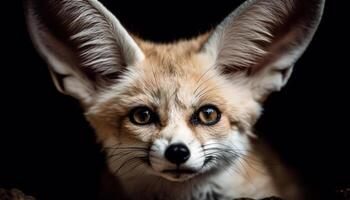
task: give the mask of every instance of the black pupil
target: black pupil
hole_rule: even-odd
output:
[[[214,120],[212,119],[211,118],[212,113],[213,113],[216,111],[211,108],[206,108],[208,109],[203,110],[203,112],[206,118],[210,120]]]
[[[135,116],[137,121],[141,123],[145,123],[148,122],[149,118],[150,120],[150,111],[148,110],[141,110],[135,114],[137,115]]]

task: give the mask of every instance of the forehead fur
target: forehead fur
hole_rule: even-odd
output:
[[[190,69],[187,65],[197,66],[192,62],[195,62],[194,55],[196,55],[207,40],[210,34],[206,33],[190,40],[183,40],[171,43],[163,44],[152,43],[152,42],[142,40],[136,37],[135,38],[136,42],[144,53],[146,58],[142,63],[139,63],[139,66],[143,66],[148,67],[153,66],[157,66],[157,71],[159,71],[172,74],[177,73],[182,73]]]

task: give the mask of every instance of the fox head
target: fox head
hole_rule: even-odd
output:
[[[232,13],[213,30],[190,40],[185,40],[170,44],[158,44],[143,40],[128,33],[117,19],[100,3],[96,0],[27,0],[25,4],[26,16],[30,34],[34,44],[38,51],[48,64],[51,75],[58,90],[79,100],[84,108],[86,117],[96,131],[98,140],[102,143],[107,154],[110,169],[120,176],[146,174],[164,178],[170,181],[184,181],[229,168],[234,166],[236,160],[249,151],[249,139],[253,137],[252,128],[259,116],[262,108],[261,104],[271,92],[278,91],[286,84],[295,63],[309,44],[319,24],[324,4],[324,0],[248,0]]]

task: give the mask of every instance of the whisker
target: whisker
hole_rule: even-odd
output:
[[[148,148],[144,147],[134,147],[130,146],[132,147],[128,146],[130,147],[105,147],[102,149],[109,149],[107,150],[114,149],[128,149],[132,150],[135,149],[148,150]]]
[[[108,154],[106,158],[108,158],[108,159],[119,155],[125,153],[136,153],[141,152],[139,153],[143,152],[141,153],[148,153],[144,151],[136,151],[124,150],[122,151],[114,152],[113,150],[113,152]]]
[[[225,88],[230,87],[226,84],[228,83],[221,83],[223,84],[215,85],[212,87],[208,87],[211,85],[209,85],[206,87],[205,87],[198,92],[195,97],[198,98],[202,97],[203,96],[209,92],[212,91]]]
[[[130,164],[128,163],[134,160],[138,160],[140,158],[138,157],[133,157],[131,158],[130,158],[122,163],[119,167],[119,169],[118,167],[115,171],[114,169],[114,174],[118,174],[121,169],[123,169],[124,166],[126,166],[126,164]]]
[[[121,177],[122,177],[128,174],[136,169],[141,166],[145,164],[142,162],[142,158],[144,157],[137,157],[140,158],[129,162],[128,165],[132,167],[130,168],[129,169],[129,170],[125,172],[124,173],[119,175]],[[135,163],[137,164],[133,166],[134,163]]]
[[[130,151],[132,152],[127,152],[123,154],[114,154],[114,155],[109,157],[109,159],[113,157],[117,157],[111,160],[109,161],[113,162],[111,163],[116,162],[120,160],[125,157],[129,156],[130,154],[134,154],[139,153],[141,152],[136,152]],[[144,153],[141,154],[144,155]]]
[[[207,73],[214,69],[216,66],[217,65],[213,65],[211,66],[201,75],[197,81],[197,86],[195,90],[194,89],[194,94],[196,94],[196,92],[198,89],[199,88],[200,88],[203,82],[207,82],[205,81],[204,80],[201,84],[200,82],[204,76],[205,77],[207,74]]]
[[[213,65],[209,67],[208,68],[200,77],[197,81],[198,84],[199,82],[208,72],[216,67],[215,63],[214,65]]]

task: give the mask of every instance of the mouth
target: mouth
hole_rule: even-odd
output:
[[[181,169],[178,168],[174,169],[167,169],[162,171],[162,173],[177,174],[193,174],[197,173],[197,171],[192,169]]]
[[[168,169],[162,170],[162,176],[170,180],[178,182],[179,181],[183,181],[191,178],[197,174],[198,172],[198,170],[190,169],[186,169],[177,168],[173,169]]]

